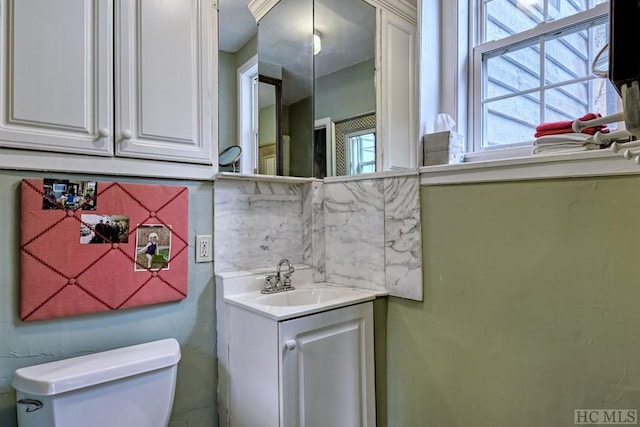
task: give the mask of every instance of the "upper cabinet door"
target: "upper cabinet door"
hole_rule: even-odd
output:
[[[417,98],[416,57],[417,53],[416,44],[417,34],[416,25],[393,13],[382,9],[381,20],[381,75],[379,87],[379,116],[381,140],[383,145],[382,154],[383,171],[417,167],[418,142],[417,121]]]
[[[147,158],[184,162],[213,164],[215,152],[213,121],[215,95],[213,91],[213,32],[215,5],[211,0],[121,0],[116,3],[116,132],[115,136],[116,154],[120,156]]]
[[[0,62],[1,83],[0,90],[0,146],[40,150],[112,155],[113,93],[112,69],[113,5],[110,0],[28,0],[7,0],[1,3]]]

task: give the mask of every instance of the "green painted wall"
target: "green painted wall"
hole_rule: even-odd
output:
[[[259,146],[264,146],[276,144],[276,109],[275,104],[259,109],[258,128],[258,140]]]
[[[640,279],[638,273],[640,242],[636,228],[640,211],[640,177],[604,178],[426,187],[421,189],[425,302],[419,303],[390,297],[388,309],[387,350],[387,375],[388,423],[389,427],[516,426],[572,426],[574,408],[640,408]]]
[[[0,229],[2,233],[0,256],[0,365],[0,427],[16,427],[15,393],[11,386],[12,372],[21,367],[174,336],[180,342],[182,355],[178,370],[177,387],[170,427],[205,427],[217,426],[216,398],[215,301],[212,263],[196,264],[190,258],[188,297],[183,301],[130,309],[121,311],[32,322],[21,322],[18,317],[19,291],[19,254],[20,210],[19,183],[24,178],[65,177],[69,175],[6,171],[0,170]],[[189,241],[193,243],[195,234],[213,234],[213,183],[204,183],[162,180],[116,178],[121,182],[155,183],[169,185],[186,185],[189,190]],[[111,181],[117,179],[74,175],[80,179]]]
[[[236,53],[236,63],[237,67],[239,67],[249,60],[249,59],[257,54],[258,43],[257,30],[256,28],[256,34],[245,43]]]
[[[376,111],[376,101],[374,60],[371,59],[339,71],[316,79],[314,83],[314,114],[316,120],[329,117],[334,121],[338,121]]]
[[[238,144],[238,129],[237,74],[236,55],[220,51],[219,54],[219,66],[218,70],[219,82],[218,90],[219,100],[219,152],[230,146]]]

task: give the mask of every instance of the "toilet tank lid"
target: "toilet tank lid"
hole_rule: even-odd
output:
[[[15,373],[12,384],[15,389],[27,394],[46,396],[58,394],[115,380],[163,368],[177,364],[181,357],[179,344],[174,338],[160,340],[67,359],[17,369]]]

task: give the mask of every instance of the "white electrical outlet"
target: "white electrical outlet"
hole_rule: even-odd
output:
[[[195,251],[196,249],[195,262],[197,263],[212,262],[212,235],[196,235]]]

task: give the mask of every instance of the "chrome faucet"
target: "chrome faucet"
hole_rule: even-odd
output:
[[[287,287],[291,287],[291,275],[295,270],[293,264],[287,259],[283,259],[278,262],[277,268],[277,275],[278,279],[282,285],[282,286]],[[288,271],[281,272],[282,265],[286,265]]]
[[[277,266],[276,274],[268,275],[265,278],[264,286],[261,292],[264,294],[268,294],[296,289],[291,285],[291,276],[295,269],[292,263],[287,259],[281,259]],[[286,265],[286,269],[282,271],[283,265]]]

